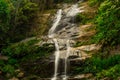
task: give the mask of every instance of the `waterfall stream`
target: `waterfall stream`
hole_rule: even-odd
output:
[[[67,40],[67,44],[66,42],[67,47],[67,51],[65,59],[65,71],[64,69],[65,73],[63,80],[67,80],[67,64],[68,66],[67,62],[68,64],[68,59],[70,52],[70,40]]]
[[[60,21],[62,16],[62,9],[59,9],[57,12],[56,17],[55,15],[55,19],[53,25],[49,31],[48,36],[49,38],[53,38],[54,36],[54,32]]]
[[[58,10],[56,15],[52,26],[48,33],[48,36],[50,39],[51,37],[55,45],[56,50],[55,53],[55,62],[54,75],[52,79],[50,80],[58,80],[58,73],[59,75],[58,70],[60,58],[61,59],[63,58],[64,60],[64,66],[63,64],[64,68],[64,75],[62,74],[63,75],[62,80],[67,80],[68,76],[67,77],[68,68],[67,70],[68,66],[68,60],[71,49],[70,50],[71,45],[70,47],[70,41],[71,37],[70,37],[73,33],[73,35],[75,34],[77,30],[74,29],[76,28],[72,27],[76,25],[75,24],[71,22],[73,18],[77,13],[81,12],[83,12],[79,10],[78,5],[79,4],[74,4],[76,5],[72,5],[69,9],[66,10],[68,11],[60,9]],[[62,50],[61,52],[61,45],[67,48],[63,48],[65,49],[65,53],[61,54]],[[60,56],[62,55],[64,57],[61,58]],[[64,13],[66,15],[61,15]],[[63,43],[60,41],[64,41]]]
[[[57,39],[54,38],[54,32],[60,21],[62,16],[62,9],[59,9],[56,15],[56,19],[54,21],[53,25],[49,31],[48,36],[49,38],[53,38],[53,43],[54,41],[56,50],[55,52],[55,63],[54,76],[51,80],[56,80],[57,78],[58,70],[59,56],[60,55],[59,52],[59,45]]]
[[[74,4],[76,5],[72,5],[72,6],[68,12],[67,15],[67,17],[71,16],[75,16],[79,11],[78,4]]]
[[[55,64],[54,77],[53,76],[52,80],[56,80],[57,78],[58,67],[59,57],[60,53],[59,55],[59,46],[57,40],[58,39],[53,39],[53,40],[55,44],[56,51],[55,52]]]

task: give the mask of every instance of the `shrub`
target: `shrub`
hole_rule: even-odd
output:
[[[118,44],[120,43],[120,39],[119,36],[120,38],[119,32],[120,34],[120,22],[119,18],[120,20],[120,14],[119,16],[120,12],[120,8],[119,7],[120,3],[117,1],[105,0],[107,1],[105,1],[100,5],[98,14],[96,18],[96,22],[97,28],[96,26],[97,32],[97,33],[93,39],[93,40],[95,43],[99,43],[99,42],[103,44],[104,45],[113,45]]]
[[[23,0],[21,1],[16,1],[12,2],[14,6],[13,11],[12,13],[11,11],[11,18],[12,16],[11,21],[11,25],[9,26],[12,26],[12,29],[8,31],[12,33],[10,35],[9,33],[11,41],[15,42],[20,41],[20,40],[25,38],[31,35],[29,33],[31,29],[32,27],[33,29],[33,23],[34,25],[37,17],[39,16],[37,16],[38,14],[38,9],[39,11],[38,6],[37,4],[32,2],[28,0]],[[14,39],[13,37],[14,35]]]
[[[0,44],[3,44],[5,42],[5,40],[7,40],[8,38],[5,38],[6,34],[9,29],[11,27],[9,26],[9,22],[10,22],[10,9],[9,9],[8,3],[6,2],[6,0],[0,0]],[[6,41],[7,42],[7,41]]]
[[[82,14],[77,14],[76,17],[76,22],[78,22],[84,24],[86,24],[84,23],[88,20],[86,16]]]
[[[118,65],[116,65],[112,67],[111,68],[106,70],[102,70],[101,72],[97,73],[96,77],[98,78],[96,79],[102,79],[100,78],[108,77],[112,79],[118,79],[116,78],[120,76],[120,64]]]
[[[7,59],[9,60],[5,61],[0,60],[0,70],[5,73],[2,74],[5,75],[8,73],[10,73],[11,78],[12,77],[17,75],[16,74],[15,70],[20,68],[22,65],[22,69],[24,69],[23,66],[23,64],[30,64],[30,65],[35,63],[36,62],[43,60],[49,56],[50,54],[51,56],[50,52],[51,54],[54,50],[54,46],[50,47],[51,46],[48,46],[52,44],[46,44],[40,47],[34,44],[38,43],[39,40],[33,39],[34,40],[19,42],[20,43],[15,43],[8,46],[2,50],[3,55],[7,56],[9,58]],[[38,64],[40,66],[42,65],[38,63],[35,67],[37,66],[38,68]],[[32,68],[31,67],[27,65],[27,67],[28,67]]]
[[[89,0],[89,4],[92,6],[96,5],[100,5],[104,0]]]
[[[8,64],[9,65],[5,65],[2,69],[2,71],[7,73],[14,74],[15,69],[14,68],[13,66]]]
[[[37,17],[38,11],[39,9],[37,4],[32,2],[29,0],[0,0],[0,44],[5,44],[13,41],[16,42],[21,40],[22,39],[26,38],[27,36],[31,36],[31,34],[29,33],[31,29],[35,23],[36,20],[35,20],[38,16]]]
[[[80,67],[75,68],[75,72],[78,73],[94,73],[92,74],[97,75],[99,76],[100,75],[102,75],[102,71],[111,69],[113,67],[117,65],[120,65],[120,55],[113,55],[115,56],[111,56],[107,58],[103,58],[99,56],[97,57],[95,56],[91,58],[86,60],[84,64]],[[101,73],[99,75],[98,75],[98,73]]]
[[[24,42],[16,43],[9,46],[8,45],[6,49],[5,47],[2,51],[2,52],[4,55],[16,58],[20,58],[33,52],[34,50],[34,48],[35,50],[37,46],[34,46],[35,43],[39,41],[34,39],[26,42]]]

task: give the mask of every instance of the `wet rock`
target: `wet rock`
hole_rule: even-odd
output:
[[[30,75],[28,76],[23,78],[22,80],[44,80],[44,78],[40,78],[39,76],[34,75]],[[45,79],[47,80],[47,78]]]
[[[20,80],[18,78],[14,77],[12,78],[8,80]]]
[[[88,79],[93,76],[90,72],[89,74],[82,74],[74,76],[75,79],[73,80],[78,79]]]
[[[24,73],[23,72],[19,72],[21,73],[18,73],[17,77],[20,78],[24,77]]]
[[[80,26],[80,29],[85,30],[91,28],[93,26],[91,24],[88,24]]]
[[[72,34],[71,37],[74,37],[80,35],[78,34]]]
[[[0,60],[8,60],[8,58],[9,57],[5,56],[0,55]]]
[[[9,74],[8,72],[5,76],[8,78],[12,77],[11,76],[10,72]]]
[[[106,77],[100,80],[113,80],[109,78],[110,77]],[[119,79],[118,78],[118,80],[119,80]]]
[[[90,51],[99,50],[101,46],[102,45],[90,44],[92,45],[87,45],[79,47],[76,48],[76,49],[84,51]]]
[[[73,55],[68,57],[70,58],[68,59],[74,59],[79,57],[80,56]]]
[[[22,70],[18,69],[16,70],[14,71],[18,73]]]

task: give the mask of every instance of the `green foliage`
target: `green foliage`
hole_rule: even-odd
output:
[[[76,17],[76,22],[78,22],[84,24],[85,24],[87,20],[88,20],[86,16],[82,14],[77,14]]]
[[[8,64],[9,65],[5,65],[2,69],[3,72],[14,74],[15,69],[14,68],[13,66]]]
[[[29,0],[0,0],[0,44],[6,44],[6,43],[14,41],[15,42],[25,38],[28,36],[30,36],[29,33],[29,32],[35,23],[36,20],[35,19],[37,18],[38,10],[39,9],[37,4],[32,2]]]
[[[30,21],[33,21],[36,16],[38,10],[37,6],[38,5],[27,0],[23,0],[25,1],[21,2],[21,4],[18,10],[18,12],[16,18],[17,16],[17,24],[20,24],[20,26],[24,24],[24,25],[28,25],[26,24],[30,23]],[[31,20],[31,19],[32,19],[33,20]]]
[[[98,77],[98,78],[109,77],[114,78],[120,76],[118,75],[119,73],[120,68],[119,70],[120,62],[120,55],[114,55],[112,56],[111,56],[107,58],[103,58],[99,56],[97,57],[95,56],[85,61],[85,63],[80,67],[75,68],[77,74],[78,73],[83,73],[81,74],[86,73],[91,73]]]
[[[15,74],[15,68],[19,65],[16,65],[17,60],[9,59],[7,63],[7,61],[0,60],[0,71],[1,71],[5,74],[9,73],[11,75],[9,76],[14,76]]]
[[[95,37],[94,38],[94,42],[98,43],[100,42],[104,44],[105,45],[112,45],[120,43],[120,39],[119,36],[120,38],[119,32],[120,34],[120,14],[119,16],[120,12],[120,10],[119,6],[120,8],[120,4],[117,0],[115,1],[108,0],[104,1],[100,6],[99,9],[99,13],[96,19],[96,23],[97,27],[96,26],[97,32],[97,33]]]
[[[8,7],[8,3],[4,0],[0,0],[0,30],[4,32],[6,32],[7,29],[8,31],[7,27],[9,27],[5,25],[7,25],[9,21],[10,15],[9,16],[10,11]]]
[[[14,65],[18,62],[17,59],[10,58],[8,61],[8,64],[13,65]]]
[[[37,40],[33,40],[35,39],[31,40],[25,43],[24,42],[18,43],[11,45],[6,48],[2,50],[2,53],[5,53],[3,54],[11,57],[23,57],[23,56],[28,54],[32,52],[33,51],[35,51],[32,49],[36,49],[36,46],[32,45],[34,44],[39,41]]]
[[[65,0],[62,2],[68,3],[73,2],[73,0]]]
[[[40,13],[40,14],[44,11],[49,9],[54,8],[55,2],[54,0],[0,0],[0,44],[7,44],[11,42],[17,42],[27,37],[33,36],[35,31],[31,31],[34,30],[36,26],[39,26],[43,28],[41,25],[42,23],[44,27],[45,25],[41,22],[40,24],[40,19],[39,21],[40,15],[38,18],[38,13]],[[63,0],[65,1],[59,0],[60,1],[56,0],[59,2],[74,2],[71,0]],[[39,29],[41,29],[40,27]]]
[[[96,5],[100,5],[102,1],[103,2],[105,0],[89,0],[89,4],[92,6]]]
[[[22,60],[23,61],[30,62],[28,60],[32,61],[32,62],[37,60],[38,59],[47,57],[54,51],[54,47],[49,47],[49,44],[46,44],[40,47],[36,46],[36,49],[34,46],[32,50],[31,48],[31,52],[29,52],[29,54],[24,56]]]
[[[110,68],[111,69],[103,70],[99,73],[97,73],[96,77],[98,78],[96,79],[105,78],[103,77],[108,77],[112,79],[117,79],[118,76],[120,76],[120,64],[118,65],[116,65]]]
[[[19,60],[22,61],[20,60],[25,61],[30,61],[28,60],[34,61],[43,57],[48,57],[46,56],[50,55],[50,53],[54,51],[54,47],[52,46],[53,47],[49,47],[50,44],[46,44],[40,47],[36,45],[35,45],[39,40],[34,39],[26,42],[22,42],[14,44],[11,45],[6,48],[5,47],[2,51],[2,53],[5,53],[3,54],[10,57],[8,58],[10,58],[8,63],[11,64],[13,64],[18,63]]]
[[[68,3],[73,2],[76,0],[56,0],[54,1],[58,3],[59,1],[59,3],[62,2]]]
[[[11,40],[15,42],[16,41],[18,41],[27,37],[28,36],[30,36],[29,33],[32,28],[33,28],[33,23],[34,25],[37,17],[38,11],[38,7],[36,3],[33,3],[28,0],[22,0],[24,1],[20,1],[14,2],[15,7],[14,5],[14,10],[15,11],[11,12],[11,17],[12,15],[13,20],[11,20],[11,24],[12,22],[11,26],[14,27],[9,31],[12,32],[10,35]],[[13,35],[14,37],[12,40]]]
[[[90,65],[94,66],[92,67],[94,68],[90,70],[98,72],[101,71],[103,69],[107,69],[111,67],[112,66],[117,65],[115,64],[120,64],[120,60],[119,62],[120,58],[120,55],[115,55],[113,56],[112,56],[108,58],[103,59],[99,57],[94,57],[91,59],[90,60]]]
[[[82,12],[84,13],[79,13],[75,16],[76,20],[76,22],[81,23],[79,24],[84,24],[93,22],[94,20],[94,18],[96,14],[92,12]]]
[[[4,0],[0,0],[0,44],[5,41],[4,40],[3,36],[4,38],[6,34],[10,27],[9,25],[10,17],[10,10],[8,6],[8,3]]]
[[[8,61],[6,61],[0,60],[0,70],[5,73],[3,74],[6,75],[8,73],[12,74],[10,75],[11,77],[16,75],[16,74],[15,70],[21,67],[21,65],[23,69],[23,64],[29,64],[27,65],[33,64],[39,60],[43,60],[43,59],[48,57],[54,50],[54,46],[50,47],[51,46],[48,46],[52,44],[44,44],[44,45],[40,47],[35,44],[38,43],[39,40],[33,39],[32,40],[19,42],[20,43],[15,43],[10,45],[6,47],[2,50],[3,55],[7,56],[8,57]],[[33,67],[35,67],[35,70],[37,66],[37,69],[40,65],[41,67],[41,64],[36,64],[38,65]],[[30,67],[31,70],[31,67],[29,66],[26,67]],[[33,73],[32,71],[31,75]]]

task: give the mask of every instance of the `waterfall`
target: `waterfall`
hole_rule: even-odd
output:
[[[56,18],[54,21],[53,25],[49,31],[48,35],[50,39],[51,38],[54,36],[54,32],[60,21],[62,16],[62,9],[60,9],[57,11]]]
[[[67,40],[67,44],[66,42],[67,47],[67,51],[65,59],[65,71],[64,69],[65,73],[63,80],[67,80],[67,71],[68,65],[67,67],[68,63],[68,59],[70,52],[70,40]]]
[[[55,62],[54,75],[52,79],[50,80],[58,80],[58,71],[59,63],[60,61],[58,60],[63,59],[64,61],[64,65],[60,65],[63,66],[64,66],[64,75],[62,74],[59,75],[63,75],[62,79],[59,80],[67,80],[68,78],[67,73],[68,75],[67,71],[68,73],[68,58],[70,54],[70,48],[71,50],[70,42],[71,36],[70,36],[72,32],[75,33],[73,32],[77,32],[72,28],[74,23],[70,23],[70,19],[72,19],[77,13],[81,12],[80,9],[79,7],[78,9],[78,4],[74,4],[76,5],[72,5],[69,9],[68,11],[64,12],[64,10],[62,11],[62,9],[59,9],[57,12],[52,26],[48,33],[48,36],[50,39],[51,37],[55,45],[56,50],[55,53]],[[61,55],[62,55],[61,52],[62,54],[61,46],[67,47],[62,50],[66,52],[64,54],[62,58]],[[64,34],[66,35],[61,35],[63,34],[59,31],[62,31],[63,33],[66,32],[68,33]],[[66,27],[71,27],[67,29],[68,31],[69,32],[66,31]],[[61,29],[57,31],[56,30],[56,29]],[[62,12],[64,15],[62,17]],[[64,42],[60,42],[64,40],[65,40]],[[62,21],[61,19],[62,18]],[[56,37],[58,38],[55,38]]]
[[[55,44],[56,51],[55,52],[55,65],[54,78],[53,76],[52,80],[56,80],[57,78],[58,67],[59,59],[59,54],[60,56],[59,51],[59,46],[57,40],[58,39],[53,39],[53,40]]]
[[[57,39],[54,38],[54,32],[60,21],[62,16],[62,11],[63,10],[59,9],[56,15],[56,19],[54,21],[53,25],[49,31],[48,36],[49,38],[53,38],[53,40],[55,44],[56,51],[55,52],[55,63],[54,76],[51,80],[56,80],[57,78],[58,70],[59,56],[60,55],[59,52],[59,47]]]
[[[72,5],[72,6],[68,12],[67,15],[67,17],[71,17],[70,16],[72,17],[76,15],[76,14],[80,12],[79,7],[78,9],[78,4],[74,4],[76,5]]]

